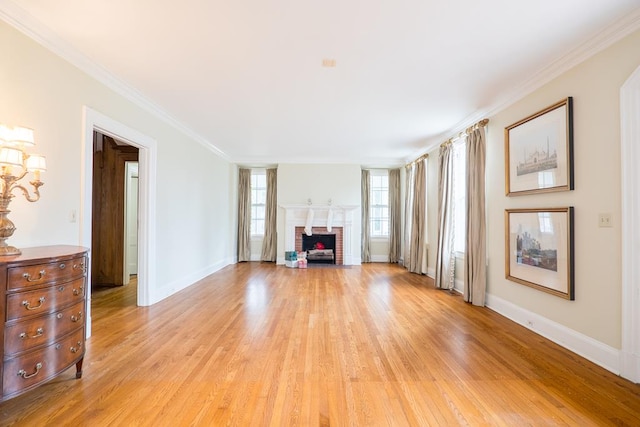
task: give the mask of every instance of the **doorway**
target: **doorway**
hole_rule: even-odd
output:
[[[138,244],[137,305],[146,306],[153,304],[157,298],[153,294],[150,284],[155,283],[156,259],[156,222],[155,218],[156,204],[156,183],[157,145],[156,140],[124,124],[84,105],[83,110],[83,141],[82,145],[83,155],[81,181],[82,203],[79,216],[80,230],[80,245],[91,248],[93,184],[93,133],[96,131],[124,142],[139,149],[138,163],[139,169]],[[89,300],[87,312],[87,337],[91,337],[91,305]],[[93,255],[90,251],[88,275],[88,283],[91,284],[91,264]],[[88,293],[90,299],[90,289]]]
[[[126,193],[134,179],[128,179],[127,172],[131,172],[135,162],[136,176],[135,184],[137,188],[137,165],[139,152],[138,148],[94,130],[93,141],[93,162],[92,237],[91,241],[92,257],[91,272],[92,288],[123,286],[129,283],[128,257],[134,258],[127,249],[131,246],[137,248],[137,241],[132,244],[128,239],[133,238],[137,239],[137,232],[129,231],[127,213],[131,213],[132,209],[126,209],[131,195]],[[137,191],[135,191],[136,199],[130,202],[136,205],[135,211],[137,214]],[[136,228],[137,218],[133,219]]]

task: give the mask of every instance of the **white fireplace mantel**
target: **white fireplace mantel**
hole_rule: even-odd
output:
[[[285,210],[285,220],[284,239],[285,251],[291,251],[295,250],[295,228],[309,225],[313,227],[328,227],[343,227],[343,243],[344,265],[355,265],[360,264],[359,260],[360,258],[359,254],[354,254],[354,246],[352,242],[353,232],[353,218],[354,212],[360,207],[356,205],[304,205],[279,205],[280,208]],[[313,219],[311,224],[307,224],[310,210],[313,211]],[[278,257],[278,264],[284,264],[284,258]],[[328,225],[329,217],[329,212],[331,212],[331,223]]]

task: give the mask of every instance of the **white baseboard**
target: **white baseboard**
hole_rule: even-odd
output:
[[[154,304],[188,287],[194,284],[200,280],[210,275],[231,264],[230,259],[224,259],[205,268],[174,281],[159,289],[151,289],[150,301],[150,305]]]
[[[389,262],[389,258],[388,255],[371,255],[371,262],[380,263],[387,263]]]
[[[594,339],[539,315],[522,308],[499,297],[487,293],[486,300],[486,306],[496,312],[577,354],[606,369],[618,375],[620,371],[620,350],[616,349]]]

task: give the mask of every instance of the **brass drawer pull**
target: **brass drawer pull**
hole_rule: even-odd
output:
[[[43,304],[45,300],[45,298],[44,296],[39,298],[39,305],[37,306],[32,307],[30,306],[30,302],[26,300],[23,301],[22,304],[28,310],[35,310],[41,307]]]
[[[37,375],[42,367],[43,366],[42,363],[38,362],[35,367],[36,369],[34,373],[32,374],[27,374],[27,372],[23,369],[22,369],[18,372],[18,376],[20,376],[24,379],[28,379],[33,377]]]
[[[77,296],[82,294],[84,287],[82,286],[81,285],[79,289],[73,289],[73,295]]]
[[[77,322],[81,320],[83,316],[82,312],[78,312],[78,314],[77,316],[73,315],[71,317],[71,321],[73,322]]]
[[[27,333],[25,332],[24,332],[19,335],[21,339],[24,339],[28,337],[30,338],[36,338],[41,337],[44,333],[44,329],[41,327],[36,330],[36,334],[32,336],[29,337]]]
[[[80,269],[81,270],[84,272],[86,271],[86,266],[84,261],[83,261],[79,264],[74,264],[73,267],[74,270]]]
[[[71,353],[75,353],[79,351],[82,345],[81,341],[78,341],[77,344],[77,348],[75,347],[70,347],[70,351]]]
[[[43,279],[45,275],[45,270],[41,270],[39,273],[39,277],[34,279],[32,279],[30,274],[28,273],[24,273],[23,276],[26,280],[28,282],[35,282],[39,281]]]

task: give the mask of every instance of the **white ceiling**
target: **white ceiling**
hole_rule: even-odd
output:
[[[580,58],[576,53],[591,51],[640,26],[640,0],[445,0],[181,0],[0,0],[0,16],[64,55],[100,75],[100,67],[115,78],[116,85],[132,88],[134,98],[167,116],[234,162],[253,165],[292,162],[356,163],[373,166],[399,164],[414,157],[500,107],[505,106]],[[323,58],[336,60],[336,68],[322,67]]]

